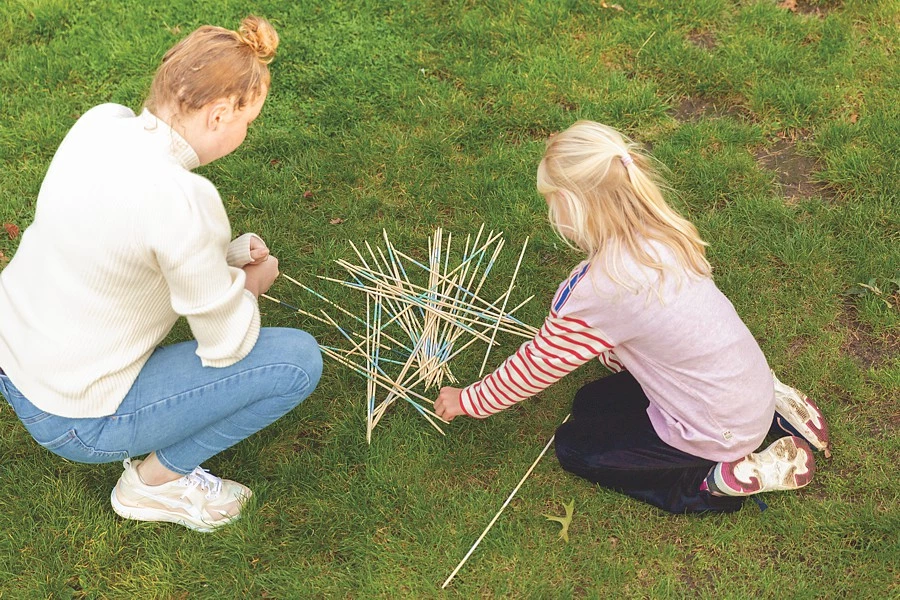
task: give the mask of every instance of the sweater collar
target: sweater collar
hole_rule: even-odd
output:
[[[200,160],[195,151],[186,140],[165,122],[145,108],[140,115],[144,128],[169,154],[173,159],[185,169],[190,170],[200,166]]]

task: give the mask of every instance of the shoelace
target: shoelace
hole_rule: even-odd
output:
[[[211,500],[217,498],[222,488],[222,479],[209,473],[209,471],[198,466],[189,474],[185,476],[179,481],[180,485],[187,487],[200,487],[201,490],[208,490],[205,498]]]

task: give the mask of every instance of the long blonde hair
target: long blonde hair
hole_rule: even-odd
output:
[[[537,190],[547,199],[550,221],[561,238],[570,246],[585,252],[590,261],[602,256],[607,274],[619,284],[636,292],[640,283],[621,274],[623,252],[639,263],[658,272],[660,285],[666,274],[667,266],[646,243],[651,240],[660,242],[671,250],[684,273],[702,277],[711,275],[711,267],[705,256],[705,244],[694,225],[680,215],[667,204],[661,190],[664,184],[652,165],[652,159],[640,152],[637,145],[614,129],[595,122],[582,120],[549,139],[537,175]]]
[[[273,60],[279,41],[278,33],[266,19],[250,15],[243,20],[237,32],[214,26],[202,26],[172,47],[164,56],[154,78],[145,106],[149,111],[156,113],[161,107],[168,107],[178,113],[190,113],[223,98],[233,100],[235,110],[253,102],[270,83],[269,63]]]

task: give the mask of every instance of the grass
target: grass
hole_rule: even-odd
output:
[[[577,386],[605,373],[590,364],[539,396],[487,421],[458,419],[441,438],[410,407],[395,405],[366,446],[363,380],[328,363],[320,388],[293,414],[210,461],[208,468],[252,486],[256,504],[238,524],[203,536],[174,526],[120,521],[106,500],[121,467],[70,464],[37,447],[8,408],[0,411],[0,598],[560,597],[880,598],[900,596],[897,399],[900,393],[900,269],[900,105],[896,39],[900,8],[890,0],[806,0],[791,10],[772,0],[619,0],[622,12],[593,1],[237,2],[11,0],[0,6],[0,222],[28,226],[42,177],[60,141],[80,113],[107,100],[139,108],[161,53],[197,25],[211,23],[234,27],[249,9],[273,20],[282,37],[269,101],[241,150],[199,171],[218,185],[236,233],[255,230],[269,242],[286,273],[304,280],[337,272],[332,260],[349,255],[344,239],[377,240],[385,227],[399,248],[419,248],[437,225],[460,235],[485,223],[504,230],[511,249],[532,236],[516,294],[538,296],[522,314],[537,325],[556,286],[578,259],[553,237],[533,183],[545,137],[582,117],[606,122],[644,142],[669,169],[675,204],[696,223],[708,241],[718,283],[750,327],[780,378],[810,393],[829,416],[836,453],[802,492],[769,495],[766,513],[750,503],[738,514],[721,517],[674,517],[574,479],[547,456],[446,592],[439,588],[560,423]],[[325,340],[333,334],[272,304],[262,304],[265,324],[303,327]],[[559,526],[543,518],[575,498],[569,544],[556,539]],[[293,304],[315,305],[285,281],[271,291]],[[475,378],[481,357],[473,353],[456,368],[461,378]],[[18,241],[0,231],[0,263],[13,255]],[[511,273],[517,251],[508,249],[500,273]],[[171,339],[189,335],[180,325]]]

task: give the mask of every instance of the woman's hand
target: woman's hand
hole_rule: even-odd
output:
[[[279,274],[278,267],[278,259],[268,254],[268,249],[266,249],[266,258],[259,262],[246,265],[243,269],[246,275],[245,284],[245,288],[258,297],[262,294],[267,292]]]
[[[460,402],[461,389],[452,387],[443,387],[440,391],[439,395],[435,403],[435,413],[444,420],[448,422],[452,421],[456,416],[465,415]]]
[[[250,239],[250,256],[252,260],[249,264],[252,265],[257,265],[267,260],[270,256],[268,247],[262,239],[253,235]]]

